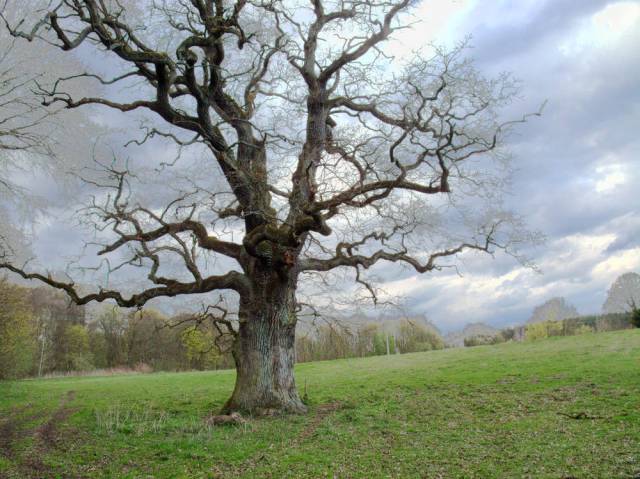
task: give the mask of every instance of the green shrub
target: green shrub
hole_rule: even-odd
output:
[[[484,345],[492,345],[501,343],[505,341],[503,336],[499,333],[495,335],[478,335],[469,337],[464,339],[464,347],[470,347]]]
[[[589,333],[593,333],[594,329],[590,326],[586,325],[580,325],[579,327],[575,329],[574,334],[577,335]]]

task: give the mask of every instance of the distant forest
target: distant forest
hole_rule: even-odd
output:
[[[0,379],[93,372],[101,374],[135,372],[223,369],[233,368],[232,344],[233,336],[203,315],[181,314],[169,317],[153,309],[127,310],[108,305],[90,310],[70,303],[64,294],[48,288],[26,288],[0,278]],[[548,337],[603,332],[640,326],[640,314],[633,296],[628,311],[586,316],[569,317],[576,310],[561,298],[554,298],[535,309],[531,318],[525,325],[498,330],[480,323],[468,325],[460,332],[443,337],[438,329],[425,318],[392,318],[324,323],[300,329],[296,341],[296,356],[298,362],[426,351],[459,346],[467,347],[512,341],[535,340]],[[622,291],[627,295],[629,290],[615,286],[610,290],[605,309],[615,310],[615,295]],[[617,308],[625,309],[621,302]]]

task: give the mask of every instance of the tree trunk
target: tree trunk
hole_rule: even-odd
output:
[[[284,413],[304,413],[307,409],[298,395],[294,378],[296,317],[295,312],[295,287],[297,278],[293,277],[281,278],[282,274],[271,271],[257,271],[253,276],[252,293],[246,298],[241,298],[239,316],[239,331],[233,347],[233,355],[235,360],[237,373],[235,387],[232,395],[223,408],[223,412],[227,414],[237,411],[261,415]]]

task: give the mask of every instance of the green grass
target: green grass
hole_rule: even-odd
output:
[[[460,477],[603,478],[635,477],[640,474],[640,329],[540,341],[402,355],[301,364],[296,371],[300,390],[306,383],[311,408],[307,416],[255,419],[242,426],[206,427],[202,418],[222,405],[234,386],[232,371],[35,380],[0,384],[0,477],[132,477],[363,478],[456,478]]]

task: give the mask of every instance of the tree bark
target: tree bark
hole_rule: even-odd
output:
[[[307,409],[299,397],[294,378],[296,317],[295,312],[295,289],[297,278],[288,274],[283,278],[282,271],[254,271],[252,290],[247,298],[241,298],[239,316],[240,321],[238,334],[233,345],[233,355],[236,365],[236,384],[232,395],[223,408],[223,413],[244,412],[260,415],[267,415],[283,413],[305,413]]]

